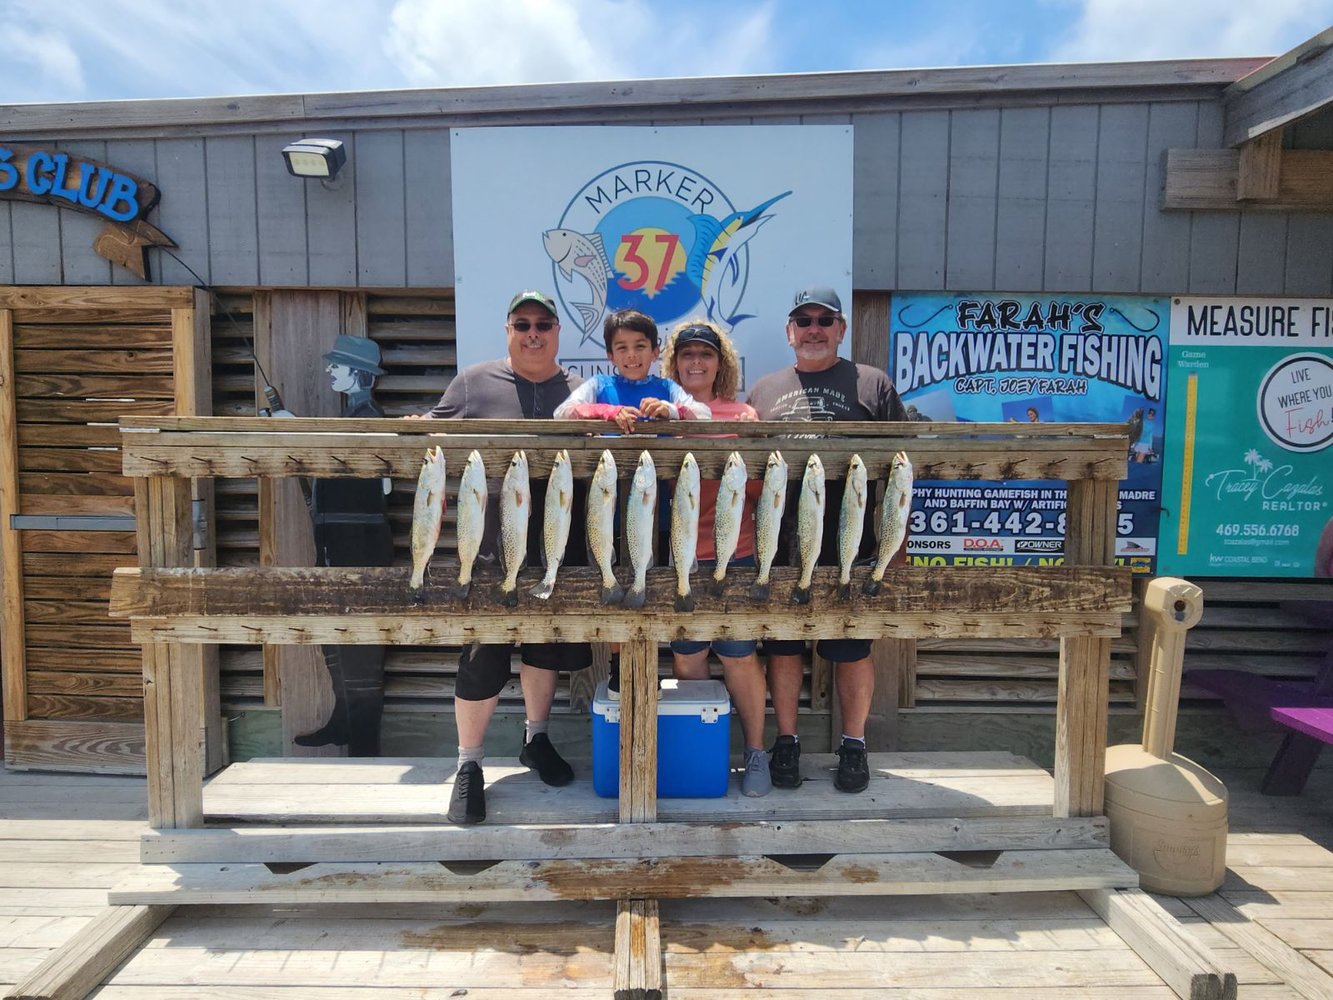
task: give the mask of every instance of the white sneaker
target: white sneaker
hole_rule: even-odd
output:
[[[768,753],[761,749],[746,749],[745,767],[741,783],[742,795],[749,797],[761,797],[766,795],[772,790]]]

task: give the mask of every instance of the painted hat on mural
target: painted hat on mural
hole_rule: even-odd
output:
[[[340,364],[357,371],[362,371],[377,376],[385,374],[385,370],[380,367],[381,353],[379,346],[368,338],[339,334],[336,338],[333,348],[323,355],[323,360],[331,364]]]
[[[789,315],[804,306],[809,305],[823,306],[841,315],[842,309],[840,298],[835,290],[830,287],[822,286],[814,286],[800,291],[795,295]]]
[[[511,301],[507,312],[511,314],[520,306],[527,303],[535,304],[544,308],[558,319],[558,312],[555,302],[548,296],[540,291],[532,290],[524,290],[516,294]]]

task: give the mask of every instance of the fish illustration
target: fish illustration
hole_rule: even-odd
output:
[[[425,573],[436,546],[440,532],[445,494],[445,459],[441,448],[427,449],[419,475],[414,501],[410,540],[413,568],[410,580],[410,589],[420,591],[424,584]]]
[[[643,451],[632,479],[626,513],[626,535],[630,561],[633,571],[633,582],[623,601],[624,607],[641,608],[646,600],[646,573],[652,561],[653,536],[656,529],[656,506],[657,484],[655,467],[649,452]]]
[[[677,477],[672,506],[671,546],[677,579],[677,589],[674,607],[678,611],[687,612],[695,610],[695,602],[690,586],[690,574],[696,567],[696,554],[700,509],[700,471],[692,453],[686,453]]]
[[[722,593],[727,566],[736,549],[742,525],[747,479],[747,471],[744,461],[737,452],[731,452],[723,471],[715,501],[714,538],[715,565],[713,576],[713,593]]]
[[[457,596],[464,599],[469,593],[473,566],[479,551],[483,538],[488,491],[484,463],[479,453],[475,450],[470,453],[460,481],[457,516],[457,546],[460,563]]]
[[[571,280],[576,273],[590,285],[591,302],[574,304],[582,319],[582,337],[580,344],[596,342],[601,328],[612,270],[601,234],[596,232],[585,234],[565,229],[554,229],[543,232],[544,249],[566,280]]]
[[[769,455],[766,465],[761,495],[755,510],[755,543],[758,572],[750,595],[756,600],[765,601],[770,597],[769,575],[778,547],[788,485],[788,466],[780,452],[774,452]]]
[[[839,597],[846,599],[851,595],[850,577],[852,566],[857,556],[863,535],[868,493],[867,470],[859,455],[853,455],[848,467],[840,513],[838,542],[839,556]]]
[[[602,587],[600,598],[602,604],[619,604],[625,595],[613,572],[618,481],[616,463],[611,451],[603,451],[590,485],[587,510],[587,537],[594,561],[601,573]]]
[[[807,462],[799,499],[797,523],[800,576],[792,595],[793,603],[808,604],[811,599],[810,589],[813,571],[820,554],[822,546],[826,492],[824,468],[817,454],[812,454]]]
[[[705,303],[710,318],[731,326],[747,316],[731,316],[721,301],[720,290],[733,290],[740,276],[738,255],[748,242],[772,216],[764,214],[767,209],[793,192],[786,191],[745,212],[734,212],[722,219],[704,214],[696,214],[688,217],[696,233],[686,268],[686,276],[700,291],[701,300]]]
[[[561,450],[556,454],[548,481],[545,503],[543,533],[546,570],[544,578],[531,592],[536,597],[544,600],[549,598],[553,591],[559,567],[564,557],[572,520],[573,482],[572,468],[567,450]]]
[[[905,452],[898,452],[892,461],[881,507],[879,535],[879,545],[875,567],[863,586],[864,593],[874,596],[879,593],[887,566],[902,545],[905,538],[912,500],[913,467]]]
[[[505,574],[501,587],[503,605],[512,607],[517,605],[517,578],[526,558],[528,541],[528,526],[532,507],[528,463],[525,452],[520,450],[514,454],[503,481],[500,508],[501,553]]]

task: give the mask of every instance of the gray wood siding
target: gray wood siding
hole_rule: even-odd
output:
[[[851,122],[855,128],[854,287],[866,290],[986,290],[1319,296],[1333,295],[1333,215],[1256,212],[1160,212],[1163,151],[1183,147],[1218,148],[1223,136],[1219,102],[1170,99],[840,113],[738,115],[721,107],[699,119],[706,124]],[[212,286],[446,288],[454,283],[449,127],[425,121],[405,128],[328,130],[300,122],[290,129],[162,138],[63,140],[61,148],[101,158],[154,181],[163,193],[153,221],[179,243],[178,256]],[[134,284],[140,279],[97,258],[90,246],[102,223],[88,216],[42,206],[0,203],[0,283]],[[304,131],[345,141],[349,164],[331,186],[290,177],[279,149]],[[1292,144],[1328,146],[1333,115],[1320,115],[1294,129]],[[195,277],[163,252],[150,251],[154,282],[193,283]]]

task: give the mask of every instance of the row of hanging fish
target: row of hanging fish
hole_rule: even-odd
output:
[[[587,540],[601,579],[600,602],[642,608],[657,526],[657,472],[650,453],[643,451],[630,482],[625,512],[626,550],[632,573],[628,590],[617,580],[614,571],[619,479],[614,455],[604,450],[591,480],[587,508]],[[500,549],[504,576],[501,584],[502,604],[516,606],[518,574],[526,561],[532,498],[526,453],[513,454],[500,489]],[[695,457],[687,452],[675,477],[669,546],[676,575],[675,609],[686,613],[695,609],[690,574],[695,570],[702,480]],[[411,532],[412,570],[409,588],[420,593],[440,532],[445,496],[445,460],[440,447],[428,450],[419,473]],[[788,491],[789,467],[779,451],[769,454],[755,511],[755,557],[758,570],[750,595],[758,601],[770,598],[770,571],[777,553]],[[543,518],[544,577],[530,592],[542,601],[552,596],[568,541],[572,518],[574,483],[570,457],[564,449],[556,454],[548,480]],[[823,546],[826,490],[825,470],[818,455],[810,455],[804,472],[796,517],[799,576],[791,597],[796,604],[808,604],[814,569]],[[486,471],[480,454],[474,450],[468,457],[459,486],[457,513],[458,578],[456,596],[467,597],[484,532],[488,493]],[[908,456],[900,451],[892,461],[881,507],[877,556],[862,589],[871,596],[880,592],[887,565],[903,545],[911,503],[913,472]],[[742,530],[748,473],[744,460],[732,451],[719,481],[714,521],[715,566],[712,575],[712,592],[720,594]],[[853,456],[847,469],[838,532],[839,597],[850,598],[852,569],[861,545],[869,494],[869,472],[858,454]]]

